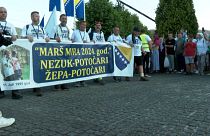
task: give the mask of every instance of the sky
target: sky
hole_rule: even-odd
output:
[[[22,28],[27,24],[31,23],[30,17],[30,13],[33,11],[40,11],[40,15],[41,19],[44,15],[45,17],[45,25],[50,15],[49,8],[49,0],[0,0],[0,6],[3,6],[7,8],[7,9],[8,14],[7,21],[11,23],[15,26],[21,28]],[[209,9],[210,4],[210,0],[193,0],[197,18],[199,24],[199,28],[200,30],[203,26],[206,30],[210,30],[210,20],[206,18],[209,18],[208,13],[210,13],[210,7]],[[124,2],[130,5],[154,19],[156,15],[155,12],[158,5],[159,0],[121,0]],[[131,13],[135,13],[138,15],[141,22],[150,29],[155,29],[156,26],[154,22],[153,22],[141,15],[126,7]],[[116,4],[116,0],[110,0],[115,4]],[[87,1],[89,0],[84,0]]]

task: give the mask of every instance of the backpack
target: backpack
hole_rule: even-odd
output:
[[[89,37],[92,42],[93,39],[93,35],[95,31],[95,29],[91,29],[91,32],[89,33]],[[103,31],[100,31],[100,35],[102,32]]]
[[[26,35],[27,37],[27,32],[29,28],[29,24],[27,24],[26,27]],[[41,25],[40,27],[42,31],[44,35],[45,34],[44,31],[44,29]]]
[[[133,33],[132,36],[132,41],[134,45],[136,41],[135,42],[135,37]],[[140,36],[137,37],[141,40],[139,41],[142,41]]]
[[[13,43],[11,39],[12,38],[5,38],[1,33],[0,35],[0,47],[3,45],[7,46],[12,44]]]

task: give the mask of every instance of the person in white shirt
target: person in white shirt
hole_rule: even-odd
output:
[[[7,15],[7,11],[5,7],[0,7],[0,34],[2,34],[4,36],[10,36],[12,41],[15,41],[17,38],[17,33],[15,27],[10,23],[6,21]]]
[[[60,20],[60,24],[56,26],[54,31],[55,35],[55,37],[54,37],[57,42],[68,41],[70,41],[70,37],[71,35],[70,30],[67,26],[67,16],[65,14],[61,14],[59,20]],[[69,89],[68,85],[66,84],[62,84],[60,85],[56,85],[53,87],[57,90],[60,89],[64,90]]]
[[[141,39],[139,35],[140,33],[140,31],[138,27],[134,27],[133,32],[133,33],[129,35],[126,39],[127,43],[130,45],[132,46],[130,47],[134,47],[134,63],[136,66],[140,77],[140,81],[147,81],[149,80],[144,77],[143,64],[142,52],[144,52],[144,51],[142,47]],[[129,81],[129,79],[127,76],[127,81]]]
[[[9,40],[14,41],[17,39],[17,33],[15,27],[13,25],[6,21],[7,15],[7,11],[5,7],[0,7],[0,35],[4,38],[9,38]],[[13,77],[15,76],[11,76],[12,74],[15,75],[11,72],[15,72],[14,71],[4,69],[3,72],[4,70],[5,79],[9,80],[13,80]],[[12,99],[18,99],[22,98],[22,94],[21,96],[18,90],[12,90]],[[3,98],[5,96],[4,91],[1,91],[0,89],[0,98]],[[3,67],[7,65],[4,65],[6,62],[5,58],[3,58],[2,63],[3,63]],[[0,41],[0,46],[3,45],[4,45],[3,41]],[[9,54],[9,52],[4,52],[7,53],[7,57]],[[10,45],[12,43],[11,41]]]
[[[60,20],[60,24],[56,26],[54,32],[55,30],[55,37],[52,37],[58,42],[66,41],[70,41],[71,39],[72,32],[67,26],[67,16],[65,14],[61,14],[59,20]]]
[[[95,30],[94,28],[90,34],[89,33],[90,40],[94,42],[95,43],[105,43],[104,33],[101,31],[102,27],[102,23],[100,21],[96,21],[95,24]],[[99,85],[104,85],[105,84],[102,78],[96,78],[98,79],[94,79],[94,82],[101,84]]]
[[[101,31],[102,27],[102,23],[100,21],[96,21],[95,24],[95,29],[93,29],[93,31],[89,34],[90,40],[94,42],[95,43],[104,43],[105,41],[104,33]]]
[[[110,42],[119,42],[120,43],[121,42],[122,44],[123,40],[120,35],[120,28],[117,26],[116,25],[113,29],[113,34],[109,36],[107,41]]]
[[[2,112],[0,110],[0,128],[7,127],[11,125],[15,122],[15,119],[13,118],[5,118],[2,116]]]
[[[38,11],[35,11],[31,12],[31,17],[32,23],[25,26],[24,27],[22,30],[21,36],[22,38],[26,38],[30,41],[28,42],[33,42],[35,40],[41,39],[45,39],[46,42],[49,42],[50,41],[49,37],[47,37],[46,33],[44,29],[44,28],[39,25],[40,19],[39,13]],[[35,88],[34,87],[33,92],[36,92],[36,96],[42,96],[41,89],[42,88]]]
[[[39,11],[38,13],[38,11],[34,11],[32,12],[31,13],[31,17],[32,23],[27,25],[23,27],[21,35],[22,38],[26,38],[30,41],[28,42],[32,42],[37,39],[45,39],[46,42],[49,42],[50,38],[49,40],[49,36],[48,38],[47,35],[43,27],[39,25],[40,21]]]
[[[207,39],[203,33],[199,33],[196,35],[197,41],[197,47],[196,45],[197,51],[197,57],[198,67],[198,71],[200,75],[204,75],[204,71],[205,61],[206,55],[208,48],[208,46],[206,42],[207,42],[206,39]]]
[[[2,59],[2,70],[3,76],[5,81],[11,81],[15,80],[13,65],[13,63],[11,53],[9,50],[5,50],[4,53],[4,57]]]
[[[15,80],[21,80],[22,73],[21,66],[20,62],[17,55],[17,52],[13,50],[12,53],[12,59],[13,67],[15,78]]]
[[[80,25],[79,28],[80,29],[75,30],[72,35],[71,39],[73,43],[89,43],[90,41],[90,39],[88,33],[86,31],[86,24],[87,26],[86,21],[81,21],[79,25]]]
[[[89,43],[90,41],[90,39],[88,33],[86,31],[86,21],[80,21],[79,24],[79,29],[75,30],[72,35],[71,39],[73,43]],[[77,87],[83,87],[87,86],[85,82],[86,81],[79,81],[81,82],[76,82],[74,86]]]
[[[113,43],[111,42],[119,43],[123,43],[123,40],[120,35],[120,28],[117,26],[116,25],[113,29],[113,34],[108,37],[107,41]],[[118,77],[114,76],[113,79],[117,82],[121,82],[121,77]]]

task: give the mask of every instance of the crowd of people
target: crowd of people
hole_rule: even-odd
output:
[[[155,54],[153,48],[152,49],[151,70],[151,72],[156,72],[158,71],[164,73],[162,72],[171,73],[182,73],[186,75],[198,74],[202,76],[203,75],[205,70],[209,70],[210,63],[209,58],[210,45],[210,41],[207,33],[203,31],[204,32],[198,33],[194,36],[193,34],[186,35],[185,36],[183,32],[178,33],[174,38],[172,33],[168,33],[168,37],[165,41],[162,37],[155,36],[154,41],[153,47],[159,48],[159,50]],[[159,41],[159,45],[154,43],[157,41],[155,40]],[[166,63],[168,60],[168,66]]]
[[[86,32],[86,21],[79,21],[79,28],[73,31],[67,27],[67,17],[64,13],[60,15],[60,24],[54,27],[54,37],[49,37],[44,28],[39,25],[40,19],[39,12],[33,11],[31,14],[31,24],[28,24],[23,27],[21,35],[21,38],[27,39],[32,42],[38,39],[43,39],[48,43],[52,38],[58,42],[66,41],[74,43],[88,43],[92,42],[93,43],[112,42],[125,43],[134,48],[134,68],[136,73],[138,73],[140,81],[148,81],[149,77],[151,77],[149,74],[160,72],[175,73],[185,73],[186,75],[190,75],[197,72],[201,75],[204,75],[204,68],[206,65],[209,66],[209,58],[207,63],[206,59],[210,56],[206,53],[209,51],[209,38],[206,33],[198,33],[195,40],[192,34],[187,36],[181,31],[175,38],[172,33],[169,33],[167,38],[159,37],[157,32],[152,38],[146,34],[144,29],[140,29],[138,26],[134,26],[133,30],[127,37],[123,38],[120,35],[120,28],[117,26],[114,27],[111,35],[110,35],[106,41],[103,31],[102,33],[102,22],[98,21],[95,22],[95,27],[91,32]],[[14,26],[6,21],[7,15],[7,11],[5,7],[0,7],[0,31],[1,35],[6,36],[5,31],[11,36],[11,41],[15,41],[17,38],[17,34],[15,30]],[[18,90],[13,90],[12,95],[14,99],[18,99],[22,98],[22,97]],[[54,88],[64,90],[70,88],[66,83],[61,85],[55,85]],[[75,87],[83,87],[88,85],[83,80],[74,84]],[[33,90],[37,96],[42,96],[41,88],[34,88]],[[105,83],[102,78],[98,78],[93,81],[103,86]],[[112,77],[117,82],[121,81],[123,77]],[[4,97],[4,93],[2,90],[0,93],[0,97]],[[125,77],[125,81],[130,81],[130,77]],[[166,67],[166,62],[169,64]],[[14,76],[19,78],[21,76]],[[19,71],[15,71],[19,73],[20,73]]]
[[[166,38],[158,36],[158,33],[153,34],[155,35],[151,39],[149,35],[145,34],[145,30],[138,28],[140,27],[135,26],[132,31],[127,37],[123,38],[120,35],[120,28],[117,26],[115,26],[111,35],[108,37],[107,42],[112,42],[125,43],[131,46],[134,50],[134,68],[136,73],[138,73],[140,81],[148,81],[148,77],[152,77],[148,74],[157,73],[183,73],[187,75],[191,75],[196,73],[202,76],[204,75],[204,70],[209,69],[210,64],[209,59],[210,61],[210,38],[205,32],[199,33],[195,37],[189,33],[188,37],[185,32],[181,32],[174,36],[172,33],[168,33],[168,37]],[[54,27],[54,37],[48,37],[47,33],[45,32],[44,28],[39,25],[40,19],[39,12],[33,11],[31,14],[31,24],[26,24],[22,30],[21,38],[30,40],[28,42],[32,42],[38,39],[43,39],[48,43],[52,38],[58,42],[67,41],[74,43],[88,43],[92,42],[95,43],[99,43],[106,42],[104,34],[102,31],[102,24],[100,21],[96,21],[94,30],[93,28],[90,33],[86,32],[86,22],[82,20],[79,24],[79,28],[73,31],[67,27],[67,16],[64,14],[60,15],[60,24]],[[11,51],[5,50],[3,59],[1,61],[3,68],[1,68],[3,77],[7,81],[16,80],[20,80],[22,73],[20,64],[17,59],[15,51],[13,52],[11,57]],[[17,33],[13,25],[6,21],[7,15],[7,11],[5,7],[0,7],[0,46],[10,44],[17,39]],[[8,126],[15,122],[14,118],[9,119],[3,118],[0,111],[0,127]],[[19,90],[12,90],[12,99],[18,99],[23,98]],[[54,87],[56,90],[60,89],[62,90],[69,89],[69,87],[66,83],[61,85],[55,85]],[[74,84],[75,87],[84,87],[88,85],[84,82],[86,81],[81,81]],[[34,88],[33,90],[36,94],[36,96],[42,96],[41,88]],[[98,78],[93,81],[102,85],[106,84],[102,78]],[[122,80],[122,77],[113,77],[114,81],[119,82]],[[0,98],[3,98],[5,96],[4,91],[0,91]],[[125,81],[130,81],[130,77],[125,77]],[[8,41],[8,37],[12,41]],[[10,68],[10,71],[5,67]]]

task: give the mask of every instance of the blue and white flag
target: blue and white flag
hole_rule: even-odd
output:
[[[52,12],[50,17],[45,27],[46,34],[49,36],[47,37],[54,38],[54,29],[57,24],[58,24],[57,21],[56,7],[55,6],[53,11],[54,12]]]
[[[57,11],[61,11],[61,4],[60,0],[49,0],[49,11],[53,11],[54,7],[56,7]]]
[[[75,0],[75,6],[76,14],[76,18],[80,19],[81,20],[85,20],[85,4],[84,0]]]
[[[40,26],[44,28],[44,15],[40,23]]]
[[[66,16],[69,16],[74,17],[75,11],[74,0],[63,0],[65,10]]]

